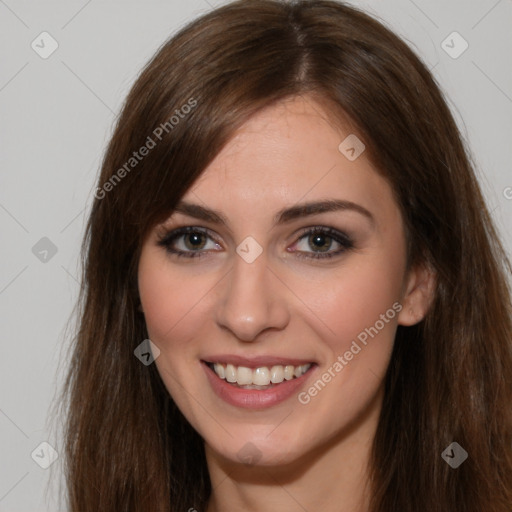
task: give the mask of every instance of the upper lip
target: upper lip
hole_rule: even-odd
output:
[[[235,366],[241,366],[250,368],[269,367],[280,365],[284,366],[289,365],[298,366],[308,364],[314,364],[314,361],[310,359],[304,359],[265,355],[247,357],[230,354],[221,354],[219,355],[205,356],[202,360],[207,363],[231,364]]]

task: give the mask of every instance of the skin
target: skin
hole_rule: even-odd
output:
[[[431,301],[434,276],[421,266],[407,271],[403,220],[387,181],[375,171],[364,152],[351,162],[337,148],[352,131],[329,121],[321,106],[310,97],[294,97],[263,110],[248,120],[206,169],[182,200],[221,212],[228,224],[224,225],[176,213],[152,231],[144,242],[138,269],[139,292],[150,339],[162,351],[155,362],[166,387],[185,416],[204,439],[213,491],[207,512],[235,510],[282,510],[364,511],[367,507],[367,464],[383,398],[383,382],[398,325],[413,325],[422,319]],[[397,302],[401,309],[362,348],[306,405],[295,394],[280,404],[258,410],[248,410],[225,403],[214,393],[199,360],[208,354],[269,355],[310,360],[317,363],[301,391],[307,391],[350,347],[360,333],[377,322]],[[159,236],[181,226],[207,227],[216,238],[199,237],[201,258],[177,257],[158,244]],[[327,199],[353,201],[370,212],[373,222],[359,212],[349,209],[303,216],[283,224],[272,224],[277,211],[299,204]],[[312,259],[319,250],[300,230],[314,226],[330,227],[350,236],[355,246],[329,259]],[[250,264],[236,253],[236,248],[248,235],[254,238],[264,251]],[[239,453],[245,447],[255,453],[255,464],[242,464]],[[332,253],[343,247],[327,236],[319,242]],[[186,235],[174,241],[173,248],[198,252],[185,243]]]

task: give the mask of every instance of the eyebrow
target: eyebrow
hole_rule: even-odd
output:
[[[344,211],[353,211],[362,215],[367,218],[374,227],[375,219],[371,212],[359,204],[345,200],[331,199],[314,202],[309,202],[295,205],[281,210],[274,217],[274,225],[287,223],[297,219],[327,212]],[[227,226],[229,222],[224,215],[218,211],[195,204],[184,201],[180,201],[177,205],[174,211],[197,219]]]

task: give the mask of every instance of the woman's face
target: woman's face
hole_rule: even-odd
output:
[[[310,99],[297,97],[263,110],[247,122],[207,168],[166,222],[156,227],[145,240],[138,268],[139,292],[150,339],[161,351],[155,362],[168,391],[190,423],[205,440],[209,451],[226,460],[272,465],[292,462],[355,436],[367,441],[373,437],[381,404],[383,379],[388,365],[397,325],[416,323],[419,310],[409,307],[417,284],[417,274],[407,272],[403,221],[389,185],[373,168],[350,132],[329,124],[319,104]]]

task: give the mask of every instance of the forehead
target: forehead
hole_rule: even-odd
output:
[[[362,143],[357,134],[352,133],[348,124],[334,122],[333,116],[312,98],[297,96],[275,104],[258,112],[243,125],[204,171],[183,199],[190,200],[198,199],[216,209],[243,209],[247,212],[251,208],[269,213],[283,205],[296,203],[302,200],[337,198],[359,202],[368,207],[389,211],[396,207],[389,184],[375,169],[365,154]],[[353,155],[362,151],[354,160]],[[351,145],[355,149],[347,153]]]

